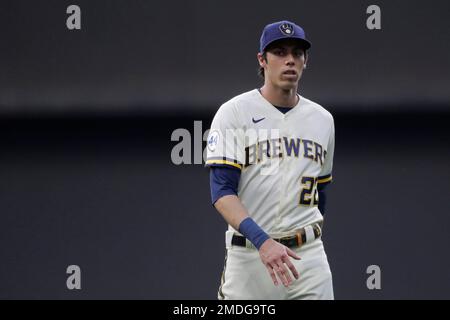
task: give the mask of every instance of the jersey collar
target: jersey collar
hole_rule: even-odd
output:
[[[283,117],[283,118],[289,116],[289,115],[297,112],[300,108],[301,110],[300,105],[303,101],[303,97],[297,93],[297,95],[299,98],[297,104],[288,111],[284,113],[279,110],[264,97],[261,93],[259,88],[258,88],[256,89],[255,90],[256,94],[258,95],[263,102],[263,105],[268,109],[270,109],[271,113]],[[277,107],[281,107],[283,106],[279,106]]]

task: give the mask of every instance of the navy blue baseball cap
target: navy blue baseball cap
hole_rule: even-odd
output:
[[[285,39],[298,39],[303,45],[305,49],[309,49],[311,46],[311,44],[306,38],[304,30],[299,26],[292,22],[285,20],[276,22],[266,25],[262,33],[260,40],[260,53],[264,52],[268,45],[278,40]]]

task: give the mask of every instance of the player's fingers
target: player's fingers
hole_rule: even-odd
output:
[[[295,259],[299,260],[301,259],[300,256],[297,255],[294,251],[289,248],[286,247],[288,255],[294,258]]]
[[[284,286],[288,286],[287,281],[285,277],[280,268],[276,266],[277,267],[274,267],[275,272],[278,278]]]
[[[271,265],[269,264],[267,264],[266,267],[267,268],[270,275],[273,281],[275,286],[278,286],[278,282],[274,271]]]
[[[280,260],[277,265],[276,268],[274,268],[277,274],[282,282],[284,286],[288,286],[292,281],[292,280],[283,262]]]
[[[275,261],[271,267],[279,280],[280,280],[281,283],[286,286],[286,280],[281,271],[279,267]]]
[[[297,270],[290,260],[288,256],[284,261],[285,263],[288,267],[293,275],[294,275],[295,279],[298,279],[299,278],[299,274]]]
[[[291,276],[290,273],[286,267],[286,266],[282,260],[281,262],[281,266],[284,276],[285,276],[287,281],[287,285],[290,285],[292,282],[293,281]]]

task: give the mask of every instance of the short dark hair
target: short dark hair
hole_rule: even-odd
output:
[[[259,66],[258,72],[258,76],[262,78],[263,80],[265,79],[264,72],[264,68]],[[264,51],[262,54],[263,59],[267,62],[267,51]]]

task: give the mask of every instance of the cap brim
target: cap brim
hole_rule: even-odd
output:
[[[266,51],[266,48],[270,46],[272,44],[278,41],[283,40],[289,40],[291,39],[296,40],[301,43],[302,43],[303,48],[306,50],[310,48],[311,47],[311,43],[307,40],[302,38],[298,38],[294,36],[295,37],[279,37],[274,39],[268,43],[266,45],[262,50],[262,52]]]

